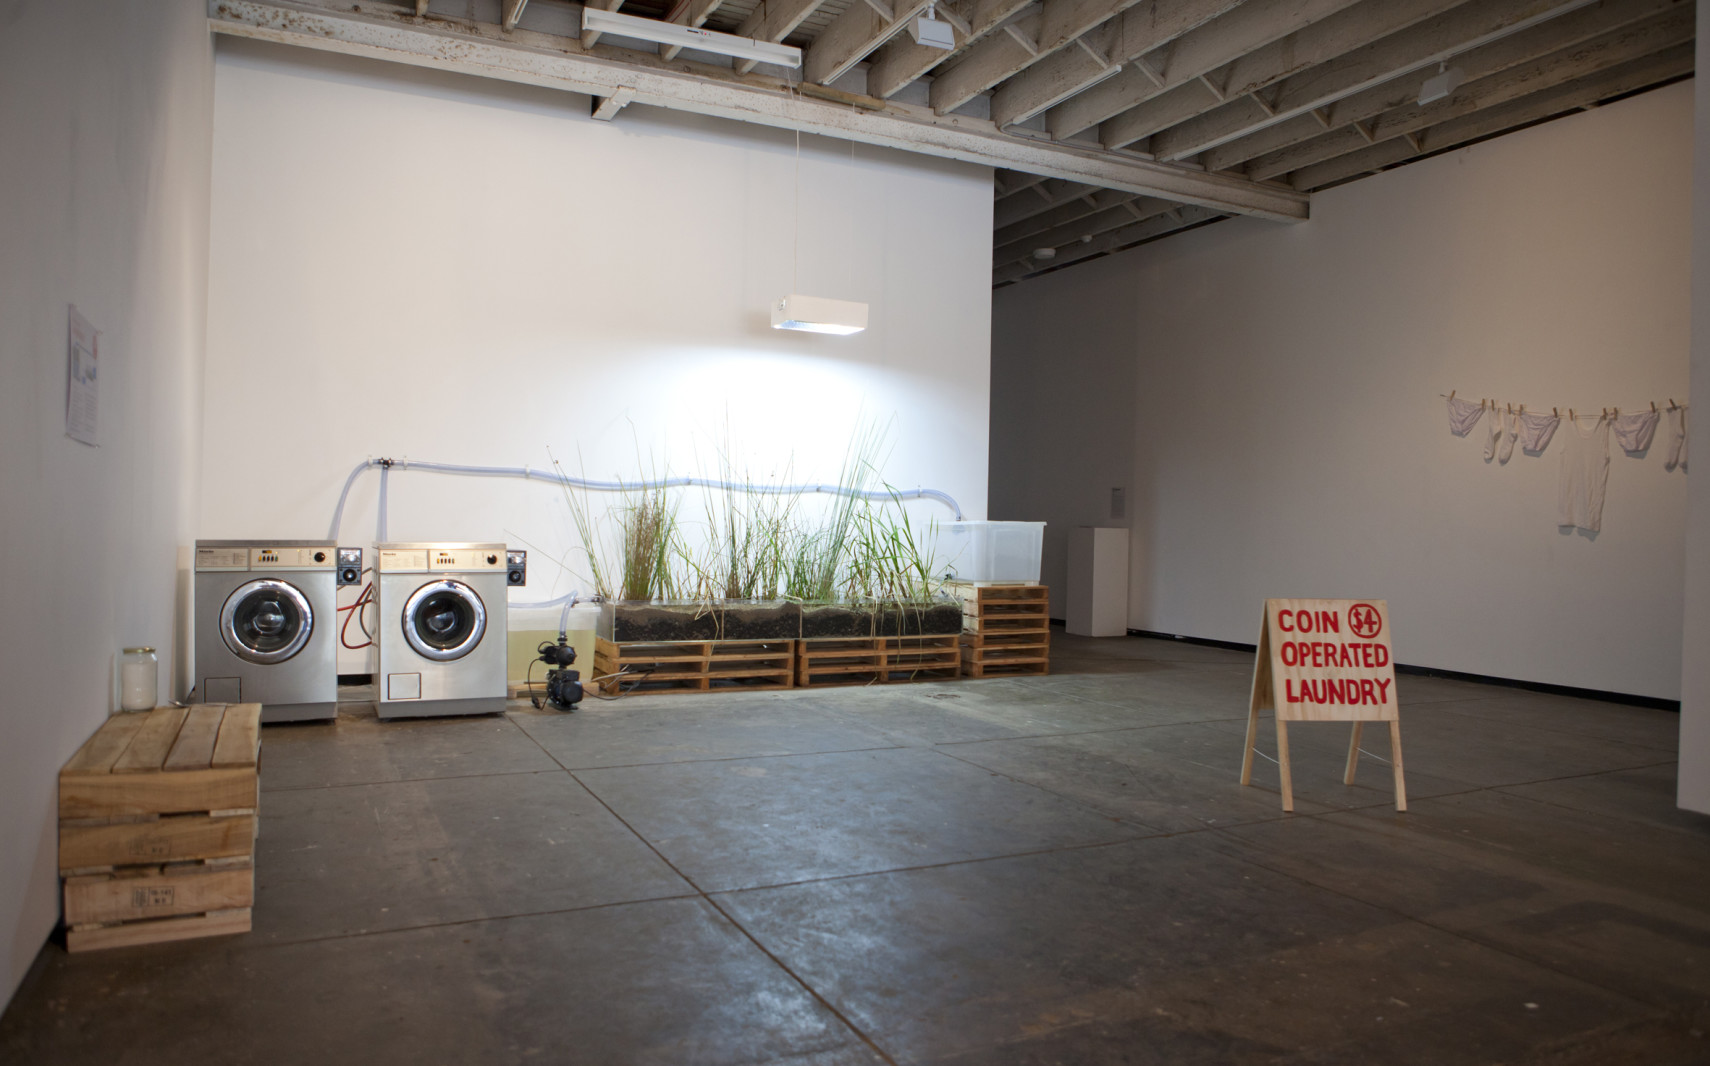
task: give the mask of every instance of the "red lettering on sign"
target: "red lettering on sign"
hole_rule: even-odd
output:
[[[1373,605],[1365,603],[1358,603],[1349,608],[1349,619],[1350,629],[1355,635],[1370,639],[1376,638],[1382,630],[1382,617]]]
[[[1320,611],[1319,616],[1319,632],[1340,633],[1340,618],[1334,611]]]
[[[1277,617],[1279,630],[1286,632],[1294,632],[1296,631],[1292,623],[1294,612],[1290,610],[1284,609],[1279,611]]]
[[[1393,682],[1390,680],[1378,680],[1376,683],[1379,696],[1378,702],[1382,704],[1387,704],[1387,690]]]
[[[1388,647],[1382,644],[1373,645],[1376,653],[1376,659],[1375,666],[1382,667],[1389,665],[1390,660]]]
[[[1374,688],[1374,682],[1371,680],[1362,680],[1360,684],[1361,689],[1362,703],[1371,704],[1375,704],[1377,701]]]

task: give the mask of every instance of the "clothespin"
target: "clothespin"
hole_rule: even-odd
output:
[[[1654,413],[1658,411],[1657,406],[1654,401],[1651,401],[1651,408]]]
[[[1559,418],[1559,408],[1554,408],[1553,406],[1552,410],[1554,417]]]
[[[1570,408],[1570,420],[1575,420],[1577,416],[1576,417],[1575,409]]]
[[[1452,389],[1448,397],[1451,401],[1454,398],[1456,391]]]
[[[1669,400],[1669,405],[1671,409],[1675,408],[1678,406],[1675,400],[1671,397]]]

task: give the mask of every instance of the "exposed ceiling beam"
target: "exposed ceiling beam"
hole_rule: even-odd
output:
[[[1416,155],[1439,151],[1583,107],[1693,73],[1694,47],[1690,42],[1600,73],[1455,119],[1419,132],[1415,140],[1400,136],[1294,172],[1289,179],[1300,188],[1319,188],[1408,160]]]
[[[1687,7],[1463,84],[1449,98],[1422,106],[1414,101],[1357,124],[1321,134],[1311,140],[1255,159],[1250,165],[1251,171],[1271,178],[1322,162],[1373,143],[1423,131],[1454,119],[1576,81],[1649,56],[1694,38],[1694,11]]]
[[[1009,264],[994,271],[994,285],[1015,281],[1048,268],[1057,267],[1114,251],[1185,228],[1203,223],[1223,216],[1218,212],[1198,207],[1185,207],[1173,215],[1161,215],[1108,231],[1089,242],[1060,249],[1056,257],[1048,262],[1031,261]]]
[[[998,228],[1010,225],[1092,192],[1096,187],[1077,182],[1065,181],[1058,179],[1046,179],[1023,192],[1000,201],[994,207],[994,225]]]
[[[532,46],[506,41],[497,27],[446,19],[423,25],[391,5],[272,3],[255,0],[215,0],[210,9],[211,28],[219,32],[606,97],[630,88],[635,103],[828,136],[1204,205],[1216,210],[1291,221],[1308,217],[1308,198],[1293,191],[1180,166],[1000,133],[987,121],[958,116],[940,117],[925,109],[890,103],[877,112],[803,97],[776,79],[735,75],[727,68],[697,65],[692,72],[667,67],[654,55],[613,49],[590,56],[572,39],[529,34]]]
[[[1308,69],[1278,81],[1262,99],[1248,95],[1157,133],[1147,144],[1157,158],[1182,159],[1236,139],[1256,129],[1286,121],[1402,75],[1427,68],[1463,52],[1533,29],[1590,4],[1589,0],[1480,0],[1457,7],[1399,33],[1384,34],[1357,48],[1340,49]]]
[[[1350,7],[1345,5],[1320,17],[1316,22],[1263,44],[1198,75],[1210,86],[1216,86],[1216,99],[1205,108],[1267,88],[1283,78],[1442,13],[1462,0],[1365,0]],[[1101,123],[1098,139],[1108,147],[1124,147],[1184,119],[1173,107],[1160,115],[1148,100]],[[1174,61],[1166,75],[1166,85],[1178,85],[1186,81],[1191,69],[1178,70]],[[1227,52],[1231,43],[1226,39],[1205,50],[1208,57]],[[1155,144],[1147,147],[1156,155]]]
[[[634,99],[633,89],[621,88],[616,92],[607,97],[592,96],[591,118],[601,121],[611,121],[617,114]]]
[[[1438,22],[1443,35],[1408,42],[1428,48],[1426,65],[1451,59],[1472,81],[1671,10],[1692,7],[1691,0],[1618,0],[1584,7],[1496,42],[1472,46],[1466,51],[1452,51],[1454,36],[1446,22],[1463,14],[1458,10]],[[1262,155],[1316,138],[1327,128],[1366,121],[1416,99],[1421,79],[1405,64],[1395,78],[1281,122],[1265,126],[1204,152],[1199,160],[1210,170],[1227,170]],[[1377,45],[1360,57],[1352,56],[1309,70],[1280,84],[1278,97],[1282,111],[1289,111],[1360,76],[1354,68],[1381,69],[1384,63]],[[1496,1],[1472,6],[1469,15],[1497,14],[1505,4]],[[1470,26],[1476,35],[1465,40],[1477,42],[1477,25]]]
[[[994,232],[994,244],[998,248],[1109,208],[1137,199],[1136,194],[1111,190],[1093,190],[1087,196],[1075,198],[1010,225],[997,228]],[[1169,201],[1156,201],[1167,205]]]
[[[898,0],[891,9],[891,17],[886,18],[865,2],[855,2],[833,20],[808,47],[804,58],[803,76],[807,80],[827,85],[855,66],[905,27],[909,20],[919,15],[927,7],[927,0]]]
[[[1145,0],[1133,5],[1108,4],[1106,17],[1121,11],[1116,33],[1121,45],[1112,62],[1125,62],[1131,57],[1155,49],[1236,6],[1239,0]],[[1018,75],[1047,54],[1038,43],[1030,46],[995,38],[975,48],[934,80],[932,104],[942,113],[954,109],[975,95]],[[1062,69],[1070,63],[1066,58],[1035,78],[1020,78],[1016,95],[1030,100],[1043,90],[1049,96],[1064,78],[1074,78],[1073,73]],[[1105,75],[1105,68],[1083,54],[1080,65],[1091,69],[1084,76],[1089,84]]]
[[[976,0],[967,19],[968,29],[964,31],[953,25],[955,49],[949,51],[918,45],[905,35],[895,37],[874,56],[868,71],[868,93],[881,98],[888,98],[953,55],[996,30],[1007,20],[1037,0]]]
[[[763,0],[736,31],[736,35],[774,43],[782,41],[822,4],[823,0]],[[758,65],[758,60],[745,59],[734,62],[737,73],[748,73]]]
[[[1085,242],[1106,232],[1174,210],[1180,209],[1181,205],[1153,198],[1134,197],[1085,214],[1056,226],[1030,234],[999,246],[994,251],[994,267],[1030,258],[1034,250],[1041,247],[1059,248]]]
[[[1223,13],[1193,23],[1160,48],[1141,32],[1122,32],[1121,37],[1133,45],[1119,50],[1118,59],[1135,61],[1118,75],[1079,93],[1049,111],[1046,125],[1054,138],[1066,139],[1171,88],[1193,80],[1351,5],[1356,0],[1296,0],[1290,3],[1250,2],[1240,5],[1222,4]],[[1202,1],[1195,15],[1214,11],[1215,6]]]

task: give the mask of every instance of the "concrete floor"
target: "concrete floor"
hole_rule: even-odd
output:
[[[1340,785],[1345,726],[1293,729],[1298,814],[1280,813],[1274,764],[1260,759],[1256,788],[1237,786],[1251,656],[1165,641],[1059,639],[1052,677],[775,693],[638,697],[562,713],[389,724],[365,716],[265,730],[255,931],[247,936],[72,956],[50,942],[0,1021],[0,1060],[9,1063],[965,1063],[1705,1063],[1710,1054],[1710,821],[1673,808],[1677,715],[1437,679],[1400,679],[1411,812],[1393,812],[1386,765],[1366,759],[1359,786]]]

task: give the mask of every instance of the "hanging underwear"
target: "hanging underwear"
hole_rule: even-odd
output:
[[[1651,444],[1661,415],[1655,408],[1633,414],[1619,414],[1613,421],[1614,434],[1618,443],[1629,454],[1645,452]]]
[[[1678,466],[1684,469],[1687,465],[1688,408],[1684,406],[1672,406],[1667,409],[1670,429],[1670,438],[1665,459],[1665,469],[1672,470]]]
[[[1466,436],[1477,423],[1485,410],[1485,405],[1450,396],[1447,401],[1447,405],[1451,432],[1458,436]]]
[[[1540,453],[1547,448],[1560,422],[1559,416],[1553,414],[1547,415],[1522,412],[1518,420],[1520,444],[1525,451],[1532,454]]]

